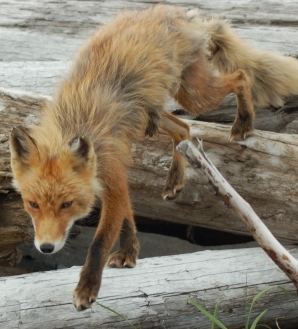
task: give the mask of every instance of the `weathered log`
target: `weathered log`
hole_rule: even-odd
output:
[[[1,10],[4,14],[0,22],[1,57],[4,62],[15,61],[54,60],[63,60],[71,54],[77,47],[97,26],[105,24],[115,17],[121,10],[143,8],[155,3],[150,0],[144,1],[133,0],[113,1],[106,2],[92,1],[85,2],[77,1],[60,2],[48,0],[42,2],[38,1],[30,1],[25,4],[18,0],[0,0]],[[204,0],[190,0],[186,2],[177,0],[168,0],[167,4],[178,5],[186,9],[199,8],[202,15],[210,17],[216,16],[230,20],[235,24],[239,33],[255,45],[267,50],[272,49],[287,55],[297,55],[298,51],[296,30],[298,13],[297,2],[293,1],[282,1],[274,3],[268,0],[256,3],[243,0],[219,0],[206,3]],[[74,45],[70,49],[69,45]]]
[[[278,134],[269,132],[255,131],[254,135],[241,142],[232,142],[228,141],[229,133],[229,127],[221,125],[191,121],[186,121],[191,125],[191,137],[203,139],[208,156],[240,194],[249,202],[273,234],[279,239],[290,242],[295,243],[298,237],[298,223],[296,216],[298,210],[297,197],[297,174],[298,142],[297,135]],[[133,204],[136,214],[150,218],[163,219],[174,222],[201,226],[231,232],[243,234],[249,234],[245,226],[207,188],[205,179],[194,174],[190,167],[186,172],[187,179],[185,187],[180,196],[173,202],[164,202],[161,197],[161,192],[170,163],[172,151],[171,139],[161,131],[158,136],[139,142],[135,142],[132,147],[133,160],[131,174],[129,179]],[[36,116],[45,97],[24,92],[15,93],[10,90],[0,89],[0,97],[2,104],[1,118],[4,123],[0,128],[0,133],[3,137],[0,152],[0,191],[4,192],[11,191],[10,178],[8,140],[10,130],[13,125],[24,125],[29,126],[36,122]],[[12,219],[3,213],[1,215],[7,223]],[[17,206],[12,202],[16,212],[21,209],[21,205]],[[7,203],[5,196],[2,200],[2,206]],[[24,216],[24,212],[20,210],[19,216]],[[5,207],[10,207],[9,201]],[[199,192],[196,186],[200,186]]]
[[[22,242],[28,242],[33,240],[33,228],[31,220],[24,210],[21,198],[15,191],[11,191],[7,193],[0,193],[0,266],[13,266],[19,263],[22,258],[22,252],[15,246]]]
[[[177,150],[184,156],[185,156],[196,172],[204,175],[219,197],[223,200],[227,207],[233,211],[246,225],[254,238],[268,255],[292,281],[298,290],[298,262],[275,238],[251,207],[233,188],[224,178],[207,156],[204,151],[202,141],[198,140],[198,145],[197,149],[190,141],[183,141],[177,146]]]
[[[296,290],[286,277],[265,254],[261,248],[199,252],[191,254],[144,259],[139,261],[135,269],[114,269],[108,268],[104,270],[100,296],[97,302],[119,312],[137,327],[145,328],[209,328],[211,322],[189,303],[189,298],[196,300],[212,313],[216,302],[220,302],[218,318],[230,329],[243,328],[249,305],[256,294],[270,286],[276,286],[257,302],[252,312],[250,324],[263,310],[268,309],[261,322],[271,326],[277,317],[285,316],[279,322],[281,328],[293,329],[297,327],[297,308],[280,287],[289,291],[293,298],[297,300]],[[72,291],[77,281],[80,268],[75,267],[70,269],[0,278],[0,305],[1,309],[0,327],[7,329],[47,329],[78,328],[82,329],[103,328],[131,328],[129,323],[119,316],[103,308],[95,302],[90,310],[78,313],[72,305]],[[292,255],[298,257],[298,248],[291,250]]]

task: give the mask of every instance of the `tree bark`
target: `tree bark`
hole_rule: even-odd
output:
[[[135,269],[104,269],[102,284],[98,300],[93,305],[91,310],[78,313],[72,304],[72,291],[78,279],[80,268],[76,267],[63,270],[0,278],[0,304],[1,308],[0,327],[7,329],[47,329],[78,328],[82,329],[103,328],[131,328],[130,324],[117,315],[101,307],[97,302],[121,314],[137,327],[145,328],[210,328],[210,321],[188,302],[190,297],[212,313],[216,303],[220,302],[218,318],[230,329],[243,328],[250,302],[260,291],[271,286],[275,287],[259,299],[252,311],[250,323],[264,310],[268,309],[261,322],[271,326],[277,317],[285,317],[279,320],[280,328],[297,329],[297,307],[278,286],[287,290],[297,301],[295,288],[275,265],[260,248],[199,252],[190,254],[151,258],[140,260]],[[290,250],[293,256],[298,256],[298,248]]]

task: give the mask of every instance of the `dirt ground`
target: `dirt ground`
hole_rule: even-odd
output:
[[[51,255],[45,255],[38,252],[32,243],[22,244],[18,246],[23,252],[23,258],[20,264],[15,268],[0,268],[0,276],[15,275],[29,272],[53,270],[83,265],[86,257],[87,251],[95,231],[95,227],[80,227],[81,231],[76,237],[68,239],[66,246],[62,250],[55,254]],[[142,258],[189,253],[209,249],[227,249],[245,247],[255,247],[257,242],[250,242],[243,244],[239,244],[209,247],[203,247],[175,237],[171,237],[158,234],[139,232],[137,233],[141,248],[139,258]],[[117,250],[118,244],[113,248]]]

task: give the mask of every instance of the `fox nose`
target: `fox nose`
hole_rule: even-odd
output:
[[[49,254],[53,252],[54,250],[54,245],[50,244],[42,244],[41,246],[40,244],[40,249],[42,253]]]

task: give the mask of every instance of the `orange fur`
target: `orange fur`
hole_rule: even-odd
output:
[[[159,5],[140,12],[126,12],[120,15],[111,23],[97,31],[79,53],[68,76],[59,86],[51,102],[43,110],[40,123],[29,132],[17,128],[13,129],[11,139],[11,161],[16,188],[21,192],[26,211],[31,215],[35,229],[35,246],[44,253],[55,252],[62,248],[70,228],[76,219],[86,216],[93,206],[97,197],[102,198],[102,210],[101,217],[74,295],[74,304],[79,311],[88,308],[97,297],[103,268],[107,261],[109,266],[124,267],[135,267],[139,249],[128,189],[126,172],[130,159],[130,143],[133,136],[144,133],[151,136],[161,127],[172,137],[174,147],[173,158],[163,193],[165,199],[174,199],[183,187],[185,161],[175,148],[180,141],[189,138],[189,128],[186,124],[166,111],[164,107],[168,96],[172,96],[189,112],[199,114],[215,108],[228,93],[235,93],[238,101],[238,111],[231,132],[231,138],[244,138],[253,131],[252,124],[254,117],[253,102],[263,104],[272,100],[274,104],[287,94],[284,85],[292,64],[293,71],[297,70],[297,62],[293,60],[287,61],[283,57],[251,50],[240,38],[234,38],[234,33],[225,21],[201,19],[193,10],[187,14],[180,8]],[[276,95],[272,96],[271,90],[264,85],[266,74],[271,78],[273,62],[286,63],[284,78],[281,82],[273,77]],[[115,241],[120,234],[120,250],[107,258]],[[291,92],[298,92],[297,81],[291,74]],[[258,61],[258,66],[245,55],[249,51]],[[283,72],[283,65],[277,71]]]

